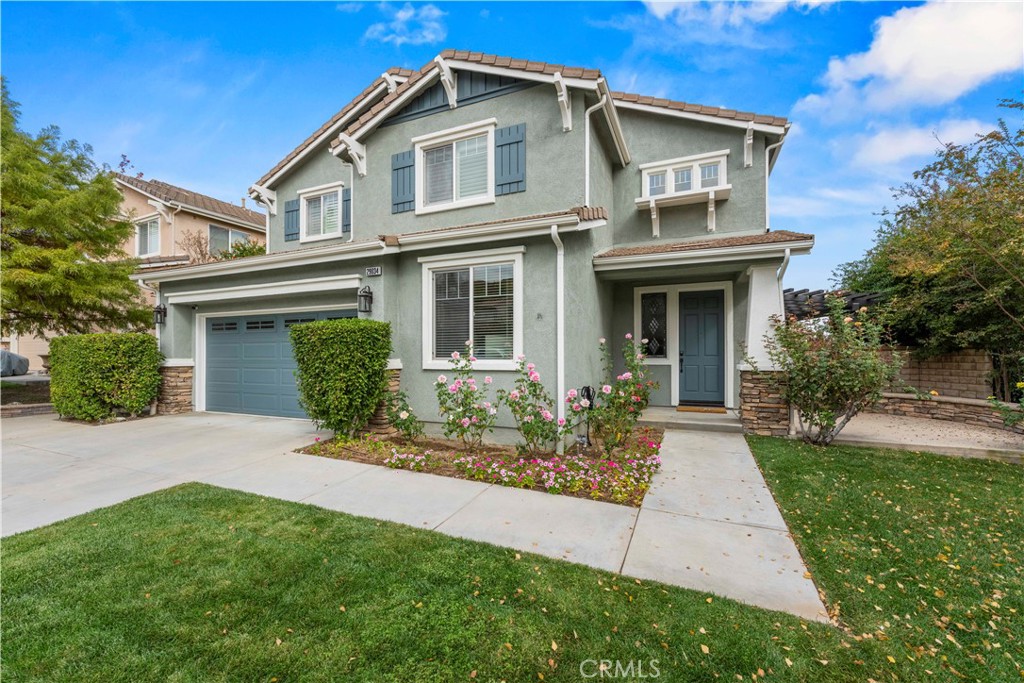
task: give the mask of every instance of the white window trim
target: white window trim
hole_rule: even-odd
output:
[[[451,367],[447,359],[435,359],[433,351],[434,335],[434,305],[432,279],[433,271],[462,267],[470,267],[509,263],[513,263],[513,344],[512,359],[480,359],[472,365],[475,370],[512,371],[516,369],[518,356],[523,355],[523,319],[524,303],[523,258],[525,246],[507,248],[467,252],[457,257],[445,256],[420,257],[418,261],[422,267],[422,340],[422,368],[430,370],[447,370]],[[472,335],[472,319],[470,325],[470,335]]]
[[[135,226],[135,250],[137,258],[144,258],[156,256],[160,255],[161,228],[159,215],[154,215],[143,219],[137,220]],[[145,253],[141,253],[140,248],[141,242],[139,238],[140,230],[142,226],[154,222],[157,224],[156,250]],[[149,245],[152,249],[152,244]]]
[[[232,228],[212,223],[209,223],[207,232],[208,244],[208,250],[212,256],[212,229],[215,228],[228,231],[228,246],[227,250],[229,251],[235,243],[232,239],[232,233],[244,236],[246,242],[252,241],[252,235],[246,231],[236,228]]]
[[[452,128],[413,138],[414,148],[415,215],[427,214],[479,205],[495,203],[494,138],[497,122],[495,118],[485,120]],[[469,138],[476,137],[486,133],[487,165],[487,182],[485,194],[463,199],[456,199],[451,202],[426,205],[426,186],[424,154],[427,150]],[[453,197],[457,181],[457,172],[453,166]]]
[[[297,193],[300,204],[300,243],[306,243],[343,238],[343,195],[342,191],[345,186],[343,180],[318,186],[301,189]],[[339,219],[337,232],[321,235],[307,236],[307,214],[306,203],[307,199],[332,193],[336,193],[338,197],[338,211]]]
[[[721,151],[649,163],[640,166],[642,177],[641,197],[636,201],[654,199],[657,203],[668,198],[696,195],[706,195],[711,192],[723,190],[728,187],[727,166],[729,150]],[[719,181],[717,185],[705,188],[701,187],[701,168],[718,163]],[[691,190],[676,192],[674,178],[676,170],[683,170],[689,168],[691,171]],[[665,173],[665,192],[658,195],[650,195],[650,176]]]
[[[736,370],[735,359],[734,316],[733,305],[733,283],[729,281],[638,287],[634,288],[634,334],[636,339],[642,339],[641,318],[641,294],[666,293],[667,302],[666,319],[667,329],[666,342],[667,358],[647,358],[647,364],[651,366],[666,366],[670,368],[670,399],[673,405],[678,405],[680,392],[679,379],[679,293],[690,291],[707,291],[722,290],[725,319],[725,337],[724,341],[725,361],[725,380],[724,403],[726,408],[737,408],[734,395]]]

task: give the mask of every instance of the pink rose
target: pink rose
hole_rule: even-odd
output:
[[[484,381],[485,384],[491,384],[493,380],[491,376],[485,376]]]
[[[453,351],[451,355],[451,359],[458,360],[460,357],[460,353],[457,351]]]
[[[514,390],[510,392],[509,397],[512,401],[518,400],[519,396],[518,390]]]
[[[603,337],[602,337],[598,339],[599,343],[599,344],[603,345],[606,343],[606,339]]]
[[[607,395],[612,393],[612,389],[610,385],[603,385],[601,390],[603,394]]]
[[[533,371],[534,370],[536,366],[532,363],[528,363],[525,368],[529,371]]]
[[[566,422],[566,419],[564,418],[559,418],[558,420],[558,424],[561,428],[561,426],[565,426]]]
[[[448,381],[447,380],[446,376],[442,374],[438,376],[437,381],[438,384],[444,384]]]
[[[577,390],[573,389],[571,389],[567,392],[567,396],[570,398],[575,398],[579,395],[578,394]]]
[[[577,412],[581,410],[581,405],[577,403],[574,403],[572,407],[573,411],[575,411]]]
[[[632,340],[633,336],[631,333],[626,333],[625,335],[625,339],[630,340]]]
[[[474,356],[470,356],[469,360],[471,361],[469,362],[477,362],[477,358]]]
[[[580,405],[584,408],[588,408],[590,407],[590,403],[587,399],[583,399],[582,401],[581,399]]]
[[[458,391],[459,387],[455,384],[448,386],[448,388],[449,392],[454,394]]]
[[[469,418],[464,418],[460,421],[463,427],[467,427],[469,426],[471,422]]]

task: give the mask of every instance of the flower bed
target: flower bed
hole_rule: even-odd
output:
[[[398,439],[367,435],[353,440],[337,439],[318,442],[300,451],[308,454],[349,460],[496,484],[636,506],[640,505],[661,462],[659,453],[663,430],[639,426],[629,438],[609,455],[596,448],[584,449],[570,448],[561,456],[550,452],[535,456],[520,457],[514,448],[485,445],[469,453],[456,441],[420,438],[411,444]]]

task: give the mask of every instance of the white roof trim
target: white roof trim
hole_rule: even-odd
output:
[[[624,167],[631,162],[631,156],[626,143],[621,122],[618,116],[616,105],[607,84],[606,80],[603,77],[597,80],[597,90],[598,94],[606,97],[605,104],[603,108],[606,120],[611,131],[614,143],[616,147],[621,165]]]
[[[481,64],[477,62],[452,59],[447,59],[446,61],[450,68],[457,70],[465,70],[512,77],[522,80],[530,80],[545,83],[554,84],[556,80],[555,75],[542,72],[534,72],[498,66]],[[578,88],[592,91],[597,89],[598,79],[586,79],[565,77],[563,73],[562,79],[568,87]]]
[[[166,295],[166,302],[171,305],[256,298],[263,298],[271,296],[333,292],[344,289],[358,289],[362,277],[355,274],[346,274],[333,276],[280,282],[273,282],[171,293]]]
[[[700,114],[616,99],[616,106],[620,108],[635,110],[653,114],[693,120],[746,130],[752,122]],[[753,123],[753,130],[772,135],[783,135],[786,131],[786,127],[765,124]]]
[[[809,253],[814,244],[814,239],[789,242],[749,245],[714,247],[684,251],[609,257],[594,256],[593,262],[595,271],[612,271],[646,267],[685,265],[701,263],[717,263],[755,258],[784,258],[787,250],[794,254],[802,254]]]

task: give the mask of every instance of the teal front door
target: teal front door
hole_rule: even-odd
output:
[[[696,292],[681,292],[679,296],[680,315],[679,384],[679,404],[724,405],[725,350],[724,343],[724,294],[721,290]]]

